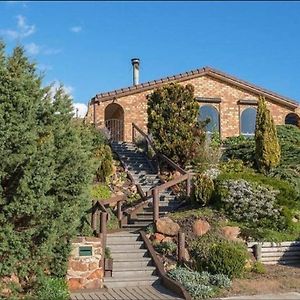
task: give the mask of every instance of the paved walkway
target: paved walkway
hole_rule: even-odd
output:
[[[183,299],[178,297],[178,296],[167,289],[160,285],[155,285],[151,286],[130,287],[122,288],[110,288],[106,291],[97,291],[91,292],[73,293],[71,295],[71,300],[181,300]]]
[[[290,293],[272,294],[266,294],[247,296],[239,296],[224,298],[220,298],[220,300],[263,300],[297,300],[295,299],[299,300],[300,298],[300,293],[298,292],[288,292]]]

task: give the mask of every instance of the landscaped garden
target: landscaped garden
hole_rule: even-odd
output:
[[[185,204],[180,210],[170,214],[154,228],[148,228],[148,235],[162,260],[169,276],[182,284],[195,299],[239,293],[258,293],[260,290],[254,288],[256,282],[265,277],[272,281],[278,291],[295,290],[299,281],[284,287],[285,278],[290,275],[300,273],[294,268],[271,266],[266,266],[256,260],[246,247],[246,242],[281,242],[300,240],[300,129],[292,125],[275,126],[264,99],[260,98],[258,107],[255,136],[251,137],[238,136],[221,141],[216,131],[208,136],[204,133],[207,122],[196,121],[198,109],[193,96],[193,87],[187,86],[170,85],[159,89],[149,96],[149,129],[153,137],[155,146],[183,167],[192,168],[194,172],[192,197],[186,199]],[[177,234],[179,230],[185,233],[186,239],[185,263],[177,265]],[[280,279],[276,274],[276,269],[286,276]],[[272,288],[267,286],[264,291],[272,292]],[[244,288],[238,288],[237,282]],[[190,135],[191,131],[197,134]],[[169,118],[164,117],[167,113]]]

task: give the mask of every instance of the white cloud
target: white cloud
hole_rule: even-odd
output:
[[[48,55],[54,55],[59,53],[63,50],[59,49],[49,48],[45,48],[44,47],[43,54]]]
[[[60,87],[63,84],[58,80],[54,80],[52,84],[51,85],[50,93],[53,97],[54,95]],[[73,94],[74,88],[72,86],[68,85],[63,85],[63,91],[71,97],[72,97],[72,92]]]
[[[85,117],[88,108],[86,104],[82,103],[74,103],[73,105],[74,111],[73,109],[74,115],[75,117],[79,117],[81,118]]]
[[[43,72],[48,71],[54,70],[52,69],[54,68],[50,65],[44,64],[38,64],[37,68],[41,71]]]
[[[78,33],[82,31],[82,27],[80,26],[74,26],[70,28],[70,32],[71,31],[75,33]]]
[[[42,48],[33,42],[31,43],[30,43],[26,45],[25,46],[25,50],[29,53],[27,54],[35,55],[39,54],[41,49]]]
[[[15,18],[17,18],[17,29],[14,30],[10,29],[0,29],[0,35],[2,35],[6,36],[11,39],[22,39],[27,37],[35,33],[36,29],[35,25],[30,25],[26,22],[26,18],[24,16],[20,15],[19,15]]]

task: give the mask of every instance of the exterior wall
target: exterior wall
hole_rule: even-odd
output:
[[[94,289],[101,288],[104,275],[103,269],[100,264],[102,255],[102,246],[100,238],[92,237],[76,237],[72,242],[72,250],[71,254],[69,258],[67,274],[67,278],[68,286],[71,291],[82,289]],[[79,246],[92,246],[92,256],[79,256]]]
[[[258,100],[258,94],[250,93],[236,86],[229,84],[206,75],[181,82],[180,84],[192,84],[195,89],[195,97],[216,98],[221,98],[221,103],[215,104],[211,104],[219,110],[220,116],[220,133],[222,138],[233,136],[238,136],[240,133],[240,116],[243,110],[249,107],[256,107],[256,105],[237,104],[239,100]],[[100,102],[100,104],[96,104],[96,122],[98,127],[103,127],[104,121],[104,116],[105,108],[110,104],[114,102],[117,103],[123,107],[124,111],[125,140],[130,142],[132,138],[131,125],[133,121],[135,123],[140,127],[146,131],[147,129],[147,104],[146,95],[150,94],[153,90],[146,91],[127,96],[120,97],[110,101]],[[285,116],[289,113],[295,111],[288,107],[271,101],[270,99],[266,99],[268,107],[270,110],[276,124],[284,124]],[[91,105],[88,114],[88,120],[93,121],[93,105]],[[204,103],[199,103],[199,106],[206,104]],[[296,110],[300,113],[300,108]]]

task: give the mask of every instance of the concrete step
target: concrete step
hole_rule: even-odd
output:
[[[135,268],[144,268],[148,266],[152,266],[153,263],[151,258],[150,258],[144,257],[146,258],[133,258],[132,260],[126,259],[122,260],[118,260],[114,259],[113,264],[114,271],[115,270],[123,269],[128,268],[126,269]]]
[[[141,219],[145,217],[149,217],[149,218],[151,217],[152,219],[153,214],[153,210],[151,211],[144,211],[140,213],[137,213],[136,215],[138,219]],[[160,210],[159,214],[162,216],[163,216],[167,213],[165,212],[161,212]]]
[[[145,277],[149,277],[153,275],[155,275],[156,268],[152,266],[151,266],[144,268],[145,269],[141,268],[133,269],[133,268],[129,270],[125,269],[121,270],[117,269],[113,269],[113,275],[111,275],[115,278],[128,278]]]
[[[140,277],[124,278],[120,279],[120,278],[109,277],[105,277],[104,280],[104,285],[108,288],[122,287],[141,286],[149,286],[160,282],[160,278],[157,276],[150,276],[146,277]]]
[[[107,244],[123,243],[139,241],[140,237],[140,235],[138,234],[134,234],[126,232],[126,234],[122,233],[123,234],[111,234],[107,235]]]
[[[150,225],[153,222],[139,222],[137,223],[126,224],[121,227],[123,228],[132,229],[132,230],[135,229],[141,229],[146,227]]]
[[[107,243],[107,245],[111,250],[111,252],[113,252],[117,250],[130,251],[136,249],[142,249],[144,243],[142,242],[138,242],[140,243],[125,243],[115,244]]]
[[[111,255],[113,259],[134,259],[143,257],[147,257],[148,253],[148,250],[146,249],[132,249],[132,250],[125,252],[122,250],[115,250],[111,251]]]

